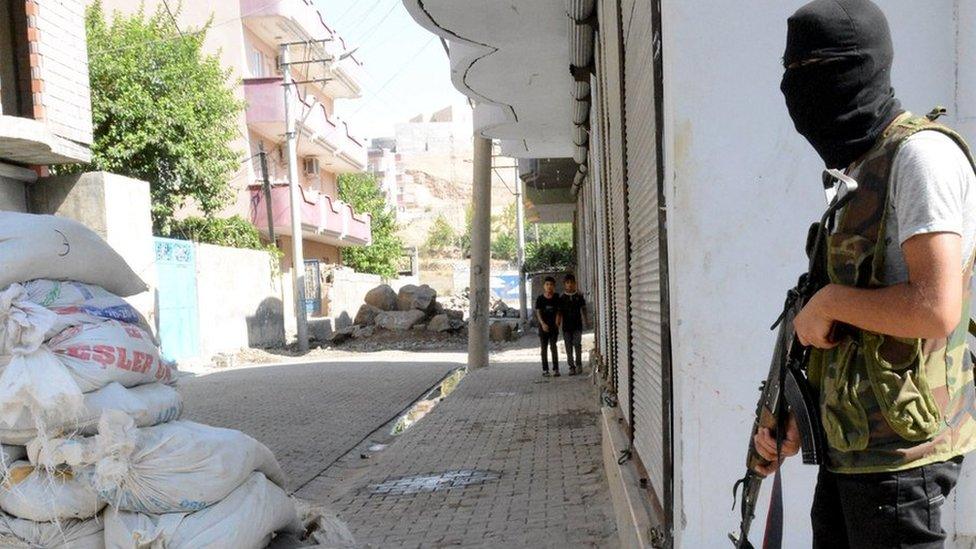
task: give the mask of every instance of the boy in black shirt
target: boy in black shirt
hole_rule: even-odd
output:
[[[560,376],[558,362],[557,344],[558,336],[557,320],[559,304],[559,297],[555,292],[555,279],[547,276],[544,281],[543,292],[537,299],[535,305],[535,312],[539,325],[539,333],[541,345],[541,351],[543,370],[543,376],[549,377],[549,365],[547,350],[551,350],[554,376]]]
[[[581,346],[582,332],[587,321],[585,300],[581,294],[577,293],[577,284],[574,275],[568,273],[564,280],[565,293],[559,297],[559,311],[557,322],[562,329],[567,355],[567,359],[569,366],[569,375],[572,376],[582,372],[582,350]]]

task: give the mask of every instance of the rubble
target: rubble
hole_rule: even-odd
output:
[[[490,325],[489,332],[489,339],[493,342],[501,342],[512,341],[516,339],[516,325],[509,322],[494,322]]]
[[[418,310],[409,310],[405,311],[384,311],[376,315],[375,324],[377,327],[389,330],[398,331],[407,330],[423,320],[426,316],[425,312]]]
[[[383,284],[371,290],[367,293],[364,299],[365,303],[383,311],[389,311],[397,309],[397,293],[388,284]]]
[[[427,327],[428,331],[443,332],[451,330],[451,324],[450,319],[447,314],[440,314],[433,317],[428,324]]]
[[[416,286],[414,285],[405,285],[400,290],[397,299],[397,306],[400,311],[418,310],[426,312],[434,312],[434,306],[436,302],[437,293],[434,289],[427,285]]]
[[[384,310],[368,303],[364,303],[360,308],[354,319],[354,324],[365,326],[374,324],[376,316]]]

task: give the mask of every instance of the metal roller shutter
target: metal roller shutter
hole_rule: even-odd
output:
[[[591,162],[589,184],[592,201],[592,213],[594,220],[594,239],[595,243],[594,274],[595,305],[594,310],[596,315],[595,324],[596,333],[595,342],[600,355],[606,361],[608,354],[610,308],[608,304],[607,291],[607,267],[609,263],[606,235],[607,220],[606,213],[606,195],[603,191],[604,173],[603,127],[602,122],[603,110],[600,104],[601,95],[594,77],[591,89],[592,99],[591,132],[590,143],[591,151],[590,158]],[[599,45],[597,45],[596,59],[599,60]]]
[[[656,129],[652,10],[650,1],[638,0],[634,6],[625,43],[625,95],[630,256],[629,273],[629,300],[633,334],[632,353],[634,408],[633,413],[634,447],[647,470],[651,484],[660,499],[665,493],[664,463],[665,459],[664,424],[663,416],[662,321],[659,234]]]
[[[603,2],[599,29],[603,37],[603,56],[605,63],[603,90],[607,131],[605,135],[608,154],[608,199],[610,203],[610,225],[613,253],[611,286],[613,290],[612,308],[614,312],[613,351],[617,372],[617,395],[621,412],[628,425],[632,425],[632,405],[629,339],[628,262],[629,248],[628,244],[625,170],[622,92],[624,85],[622,71],[621,33],[619,5],[615,2]]]

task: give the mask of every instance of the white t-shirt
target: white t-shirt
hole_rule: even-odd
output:
[[[976,174],[965,154],[951,138],[938,131],[922,131],[908,138],[897,152],[892,169],[889,208],[887,213],[885,265],[884,282],[889,285],[907,282],[908,271],[901,245],[913,236],[938,232],[958,233],[962,238],[962,269],[972,257],[976,240]]]

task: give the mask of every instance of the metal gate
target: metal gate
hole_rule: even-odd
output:
[[[319,316],[322,312],[322,292],[321,265],[320,260],[305,260],[305,302],[306,314],[310,316]]]
[[[659,499],[664,497],[666,480],[664,471],[665,453],[663,407],[662,333],[657,164],[653,35],[651,1],[640,0],[633,4],[632,12],[624,12],[625,19],[633,17],[625,26],[625,65],[627,164],[630,252],[629,277],[629,307],[632,317],[634,338],[632,343],[633,391],[634,396],[633,413],[634,446],[648,473],[650,482]]]
[[[627,193],[624,151],[625,146],[623,102],[622,55],[622,35],[619,23],[620,7],[617,2],[602,2],[600,25],[602,53],[605,64],[603,95],[603,103],[605,110],[608,187],[608,197],[610,204],[610,230],[612,237],[612,275],[611,286],[613,290],[612,308],[614,312],[614,359],[617,369],[617,394],[621,412],[628,426],[632,425],[632,396],[629,339],[630,321],[628,293],[628,260],[629,252],[627,222]]]
[[[158,329],[162,353],[165,359],[178,361],[197,357],[200,353],[198,301],[195,248],[193,242],[160,238],[155,238],[154,243],[158,284]]]

